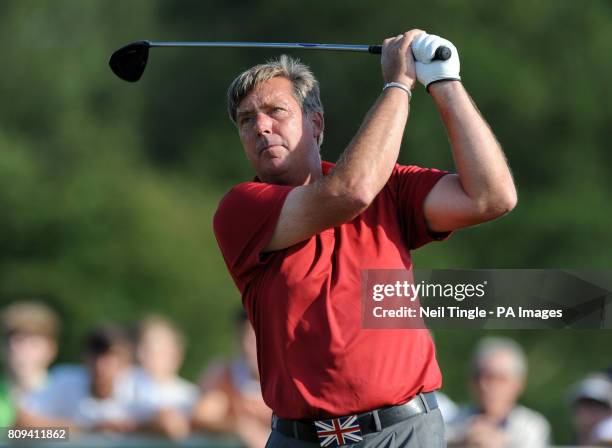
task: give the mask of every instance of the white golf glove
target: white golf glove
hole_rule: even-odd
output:
[[[414,38],[411,44],[413,54],[416,61],[416,73],[418,81],[424,85],[427,90],[430,84],[436,81],[445,80],[460,80],[460,64],[458,52],[456,48],[451,42],[436,35],[432,35],[423,33]],[[452,52],[451,56],[448,60],[442,61],[438,60],[432,61],[436,50],[439,46],[447,46]]]

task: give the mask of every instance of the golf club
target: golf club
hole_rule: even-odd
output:
[[[321,44],[315,43],[268,43],[246,42],[166,42],[141,40],[133,42],[115,51],[109,60],[109,64],[113,72],[120,78],[126,81],[135,82],[140,79],[146,67],[150,47],[233,47],[299,49],[367,52],[373,54],[380,54],[382,50],[382,45]],[[434,60],[446,60],[450,58],[452,52],[448,47],[440,46],[435,53]]]

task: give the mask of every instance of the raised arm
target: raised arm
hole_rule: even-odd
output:
[[[512,176],[503,152],[493,133],[479,112],[461,83],[457,81],[445,81],[430,85],[430,92],[439,111],[448,134],[455,163],[457,174],[447,175],[438,182],[426,198],[424,204],[424,213],[430,230],[439,232],[452,230],[477,224],[494,219],[513,209],[517,201],[517,195]]]
[[[452,43],[437,36],[423,33],[416,37],[413,43],[413,51],[416,58],[416,70],[417,78],[429,91],[439,111],[448,135],[455,163],[457,174],[445,176],[436,184],[424,201],[424,213],[429,229],[436,232],[443,232],[473,225],[494,219],[513,209],[517,201],[517,195],[512,176],[503,152],[493,133],[460,82],[459,71],[460,67],[458,51]],[[451,58],[444,61],[430,61],[436,49],[441,44],[453,50]]]
[[[323,230],[351,220],[366,209],[388,181],[397,159],[409,111],[409,94],[400,88],[389,88],[383,91],[367,115],[359,130],[341,156],[334,169],[329,175],[321,177],[312,183],[294,188],[287,197],[271,240],[265,250],[270,251],[282,249],[302,241]],[[413,30],[384,41],[381,60],[384,83],[397,82],[412,90],[416,79],[415,67],[410,48],[410,42],[421,30]]]

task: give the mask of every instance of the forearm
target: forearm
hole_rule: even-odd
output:
[[[54,417],[49,417],[43,416],[30,412],[24,410],[20,410],[14,423],[14,427],[20,428],[33,427],[66,427],[70,428],[70,431],[77,431],[78,427],[73,421],[66,419]]]
[[[166,408],[158,410],[149,420],[134,422],[134,427],[130,430],[140,432],[145,432],[159,434],[172,439],[182,439],[188,437],[190,432],[190,421],[188,417],[182,414],[182,412],[173,408]]]
[[[383,92],[369,112],[359,130],[341,156],[332,174],[324,179],[331,191],[344,191],[357,195],[367,203],[371,202],[384,186],[388,180],[398,157],[400,147],[409,111],[409,99],[407,93],[397,88],[390,88]]]
[[[236,420],[235,432],[244,444],[246,448],[259,448],[265,446],[266,442],[270,435],[270,426],[269,422],[265,425],[263,425],[259,422],[250,418],[240,418]]]
[[[202,395],[192,410],[191,419],[192,427],[197,430],[203,430],[217,432],[226,432],[231,431],[234,420],[231,416],[230,407],[231,405],[229,396],[220,390],[212,388]]]
[[[516,200],[516,192],[512,176],[503,152],[492,131],[480,114],[476,107],[460,82],[451,81],[432,84],[429,90],[432,96],[447,130],[460,183],[467,196],[484,208],[499,207],[503,208],[512,207]]]
[[[194,430],[198,431],[221,432],[227,433],[234,431],[235,419],[228,415],[224,416],[223,418],[219,418],[219,416],[215,416],[211,417],[204,414],[192,416],[191,425]]]

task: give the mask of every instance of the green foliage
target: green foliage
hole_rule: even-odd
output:
[[[506,267],[609,268],[611,211],[608,205],[610,153],[611,80],[612,5],[607,1],[576,2],[548,0],[503,2],[434,0],[427,4],[404,1],[381,3],[268,1],[207,2],[158,0],[118,2],[65,0],[52,2],[15,0],[0,2],[0,39],[4,42],[0,97],[0,205],[0,296],[5,303],[21,297],[43,297],[59,309],[65,322],[60,359],[78,360],[82,334],[102,319],[132,320],[149,311],[163,312],[179,322],[191,341],[184,373],[193,380],[207,360],[232,348],[230,315],[240,302],[220,256],[210,226],[217,202],[230,185],[253,176],[225,110],[225,91],[233,76],[248,66],[278,54],[267,50],[152,50],[147,72],[137,85],[116,80],[105,63],[120,45],[137,39],[291,41],[374,43],[415,26],[449,37],[460,49],[464,82],[504,146],[519,187],[520,206],[503,220],[456,233],[447,243],[430,245],[414,254],[419,267],[489,268]],[[511,332],[528,350],[532,374],[524,402],[546,413],[553,423],[558,443],[569,441],[568,416],[563,398],[566,388],[581,375],[608,364],[606,332]],[[337,159],[381,89],[377,58],[367,55],[294,52],[312,67],[321,82],[326,118],[325,159]],[[454,169],[441,122],[426,92],[415,93],[400,162]],[[439,332],[437,345],[448,394],[466,400],[466,357],[482,333]]]

